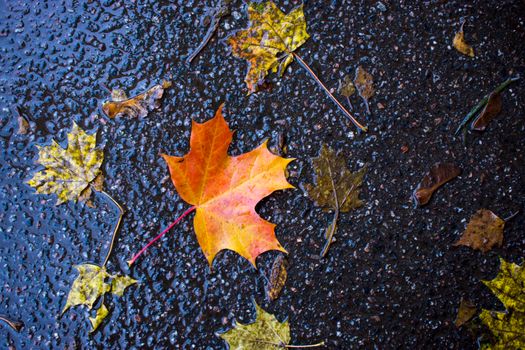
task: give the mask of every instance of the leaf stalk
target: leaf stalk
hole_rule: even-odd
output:
[[[106,266],[108,262],[115,244],[118,231],[120,227],[122,220],[123,217],[125,213],[125,210],[111,195],[104,191],[100,191],[100,192],[113,202],[114,205],[118,208],[119,212],[119,217],[113,231],[111,240],[110,245],[106,254],[102,267]]]
[[[133,265],[136,260],[152,245],[158,240],[172,228],[176,225],[185,217],[196,209],[196,208],[197,207],[193,206],[188,209],[172,223],[164,230],[159,234],[145,246],[136,254],[131,258],[133,259],[128,260],[128,264],[129,266]]]
[[[318,84],[326,93],[329,97],[339,108],[352,123],[359,129],[367,133],[368,128],[359,123],[353,116],[337,99],[329,90],[319,78],[308,65],[299,55],[294,52],[290,53],[296,58],[298,62],[309,74]]]

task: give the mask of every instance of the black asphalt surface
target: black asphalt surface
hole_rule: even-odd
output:
[[[233,57],[223,41],[227,34],[246,25],[245,3],[234,0],[231,14],[220,23],[217,34],[189,68],[184,57],[197,45],[208,29],[199,22],[211,1],[40,1],[0,0],[0,313],[26,323],[20,334],[0,322],[0,349],[226,349],[226,344],[214,333],[228,329],[234,321],[251,322],[254,318],[253,299],[280,319],[289,318],[293,345],[325,341],[327,349],[475,349],[476,341],[466,329],[457,329],[453,323],[462,296],[485,308],[504,308],[480,281],[496,276],[500,257],[519,263],[525,255],[524,214],[525,176],[525,81],[521,80],[503,93],[503,111],[485,132],[469,134],[466,147],[453,133],[461,119],[477,101],[509,76],[525,75],[525,3],[521,1],[305,1],[304,9],[311,38],[297,51],[335,94],[339,79],[361,65],[373,75],[377,94],[370,100],[371,114],[366,116],[358,97],[351,98],[359,118],[367,124],[370,132],[360,135],[296,61],[281,79],[272,75],[265,91],[247,96],[244,81],[246,62]],[[218,254],[211,272],[195,238],[191,217],[164,237],[129,270],[125,261],[190,206],[178,197],[159,152],[183,156],[188,150],[191,120],[206,121],[224,101],[226,121],[236,130],[230,152],[233,156],[251,150],[268,137],[273,148],[284,138],[288,157],[298,158],[289,167],[289,180],[297,189],[277,192],[261,202],[258,209],[263,217],[277,224],[276,235],[289,253],[289,277],[280,299],[267,302],[263,286],[277,252],[264,253],[258,260],[258,271],[231,250]],[[61,316],[67,293],[76,275],[73,265],[88,261],[102,263],[118,213],[103,196],[95,195],[95,209],[72,202],[55,207],[56,196],[40,195],[25,183],[37,169],[37,145],[57,140],[64,146],[73,121],[90,131],[98,130],[99,143],[105,146],[105,189],[128,210],[109,266],[110,272],[128,273],[142,283],[127,290],[123,297],[105,298],[111,313],[96,332],[91,335],[87,309],[76,307]],[[341,216],[335,241],[325,259],[315,259],[324,243],[323,232],[333,215],[319,209],[303,194],[302,185],[313,182],[310,158],[316,156],[323,142],[345,154],[352,170],[369,163],[361,196],[366,206]],[[121,88],[135,95],[164,79],[174,81],[163,97],[161,108],[138,120],[120,118],[111,121],[101,116],[100,106],[109,96],[107,89]],[[463,247],[453,247],[471,215],[480,208],[490,209],[503,218],[520,209],[521,213],[506,225],[503,246],[485,254]],[[409,196],[431,165],[439,161],[453,162],[463,169],[462,175],[436,192],[428,206],[414,209]],[[452,39],[464,18],[466,39],[474,46],[476,58],[464,57],[451,47]],[[17,106],[30,125],[29,134],[18,135]],[[276,1],[287,12],[299,1]]]

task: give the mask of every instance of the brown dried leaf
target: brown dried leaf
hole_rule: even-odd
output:
[[[460,304],[455,322],[456,327],[460,327],[470,320],[477,312],[477,309],[475,305],[470,301],[466,300],[462,298]]]
[[[468,246],[474,249],[479,250],[485,253],[491,250],[493,246],[501,246],[503,239],[503,233],[505,221],[489,210],[485,209],[480,209],[472,216],[464,232],[458,241],[453,245],[457,246],[460,245]]]
[[[162,96],[165,89],[171,86],[171,82],[163,81],[163,83],[154,86],[145,92],[134,97],[127,99],[126,93],[121,90],[112,90],[112,101],[108,101],[104,103],[102,108],[105,114],[110,118],[114,118],[118,116],[138,117],[139,118],[145,117],[149,111],[159,107],[159,101]]]
[[[349,97],[353,95],[355,93],[356,89],[350,75],[345,75],[343,79],[339,81],[338,92],[340,94],[345,97]]]
[[[279,254],[273,263],[268,283],[266,287],[267,294],[269,299],[273,301],[279,297],[280,293],[286,282],[287,278],[287,272],[288,262],[285,256],[281,254]]]
[[[463,24],[460,31],[455,34],[453,41],[453,47],[459,52],[467,56],[473,57],[475,56],[473,48],[468,44],[466,42],[464,38]]]
[[[423,178],[413,193],[413,199],[416,206],[421,206],[427,204],[435,191],[444,184],[458,176],[461,172],[461,169],[455,165],[450,163],[436,163],[431,168],[427,174]]]
[[[373,79],[372,75],[365,71],[362,66],[358,66],[356,70],[356,74],[354,80],[354,84],[359,94],[363,99],[366,105],[367,113],[370,113],[368,101],[374,94]]]
[[[499,114],[502,108],[502,101],[501,94],[493,91],[490,95],[486,105],[482,111],[476,119],[472,122],[471,126],[471,130],[481,131],[485,130],[489,122],[495,117]]]

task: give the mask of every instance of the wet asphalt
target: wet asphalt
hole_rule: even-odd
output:
[[[234,0],[231,14],[221,22],[217,34],[189,68],[183,61],[207,31],[200,21],[211,1],[34,1],[0,0],[0,313],[26,323],[20,334],[0,323],[0,349],[223,349],[227,346],[214,333],[230,328],[234,319],[247,323],[254,319],[253,299],[281,320],[288,317],[294,344],[327,343],[326,349],[475,349],[476,341],[466,329],[457,329],[453,323],[462,296],[480,307],[498,309],[503,307],[479,280],[493,278],[498,270],[498,256],[517,263],[524,257],[525,85],[522,80],[503,93],[503,111],[485,132],[468,134],[466,147],[453,131],[472,105],[509,76],[525,75],[525,3],[521,1],[305,1],[304,9],[311,38],[297,51],[335,94],[339,79],[361,65],[374,76],[376,95],[370,100],[371,116],[357,97],[351,97],[358,117],[368,125],[369,133],[358,133],[297,63],[292,64],[282,79],[272,76],[265,91],[247,96],[244,81],[246,63],[232,56],[223,41],[227,34],[246,25],[245,4]],[[277,192],[260,202],[258,212],[277,225],[276,236],[289,253],[288,280],[279,300],[267,302],[263,287],[277,252],[266,253],[258,259],[258,270],[230,250],[219,254],[211,272],[194,236],[191,219],[171,231],[129,270],[125,261],[188,207],[175,192],[160,152],[181,156],[188,151],[191,120],[206,121],[224,101],[227,121],[236,132],[229,154],[235,155],[250,151],[268,137],[275,150],[284,139],[287,156],[297,158],[289,167],[289,180],[297,189]],[[64,146],[73,121],[90,131],[98,130],[98,140],[105,150],[105,187],[127,210],[117,244],[109,264],[110,272],[128,273],[142,282],[119,297],[105,298],[111,312],[98,331],[90,335],[87,309],[77,307],[60,316],[78,263],[103,261],[118,212],[103,196],[95,195],[95,209],[71,202],[55,207],[55,196],[39,195],[25,183],[37,168],[37,145],[57,140]],[[314,181],[310,158],[316,156],[323,142],[347,155],[349,167],[354,170],[368,163],[362,194],[364,207],[341,215],[336,239],[325,259],[315,258],[324,244],[323,231],[332,218],[306,197],[301,187]],[[113,87],[137,94],[164,79],[173,81],[159,108],[141,120],[103,118],[100,107]],[[522,213],[506,225],[503,246],[485,254],[463,247],[453,247],[471,215],[480,208],[490,209],[503,218],[520,209]],[[431,165],[439,161],[453,162],[462,168],[462,175],[439,190],[426,207],[414,209],[409,196]],[[463,18],[467,41],[474,46],[476,58],[463,57],[450,46]],[[17,109],[30,123],[27,135],[18,134]],[[280,8],[290,11],[299,1],[277,1]]]

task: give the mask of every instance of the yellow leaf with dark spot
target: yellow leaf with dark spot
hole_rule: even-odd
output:
[[[260,84],[262,84],[269,71],[278,72],[281,76],[287,67],[293,60],[293,51],[302,45],[309,37],[306,28],[306,23],[303,10],[303,4],[297,7],[286,15],[271,1],[261,3],[249,3],[248,14],[250,22],[250,27],[239,31],[227,38],[227,43],[231,46],[233,55],[248,60],[249,66],[245,81],[250,92],[255,92]]]
[[[109,275],[104,268],[91,264],[82,264],[75,266],[79,274],[75,280],[68,295],[67,301],[63,311],[64,313],[70,306],[81,305],[86,305],[90,310],[98,298],[110,290],[111,286],[104,281]]]
[[[89,319],[92,325],[92,329],[91,332],[94,332],[102,322],[109,313],[109,311],[106,306],[103,303],[100,308],[97,310],[96,315],[95,317],[90,317]]]
[[[525,267],[500,259],[500,270],[497,276],[492,281],[482,281],[498,298],[506,308],[505,312],[491,311],[483,309],[479,317],[484,324],[490,329],[495,338],[495,343],[490,345],[489,348],[494,349],[525,349]]]
[[[50,146],[37,146],[39,149],[39,157],[38,161],[45,169],[35,173],[32,179],[28,181],[28,184],[36,189],[38,193],[49,194],[56,193],[58,196],[57,205],[69,200],[75,200],[79,198],[84,191],[97,176],[101,173],[100,168],[104,155],[102,150],[96,148],[96,133],[92,135],[87,134],[74,122],[71,132],[67,135],[68,141],[68,145],[65,150],[54,140]],[[87,199],[85,196],[81,199]]]
[[[262,350],[274,350],[280,347],[284,348],[289,343],[291,338],[290,333],[290,329],[288,321],[280,323],[273,315],[266,312],[255,303],[256,311],[256,318],[253,323],[247,324],[236,323],[234,328],[220,335],[228,344],[231,350],[253,349]]]

